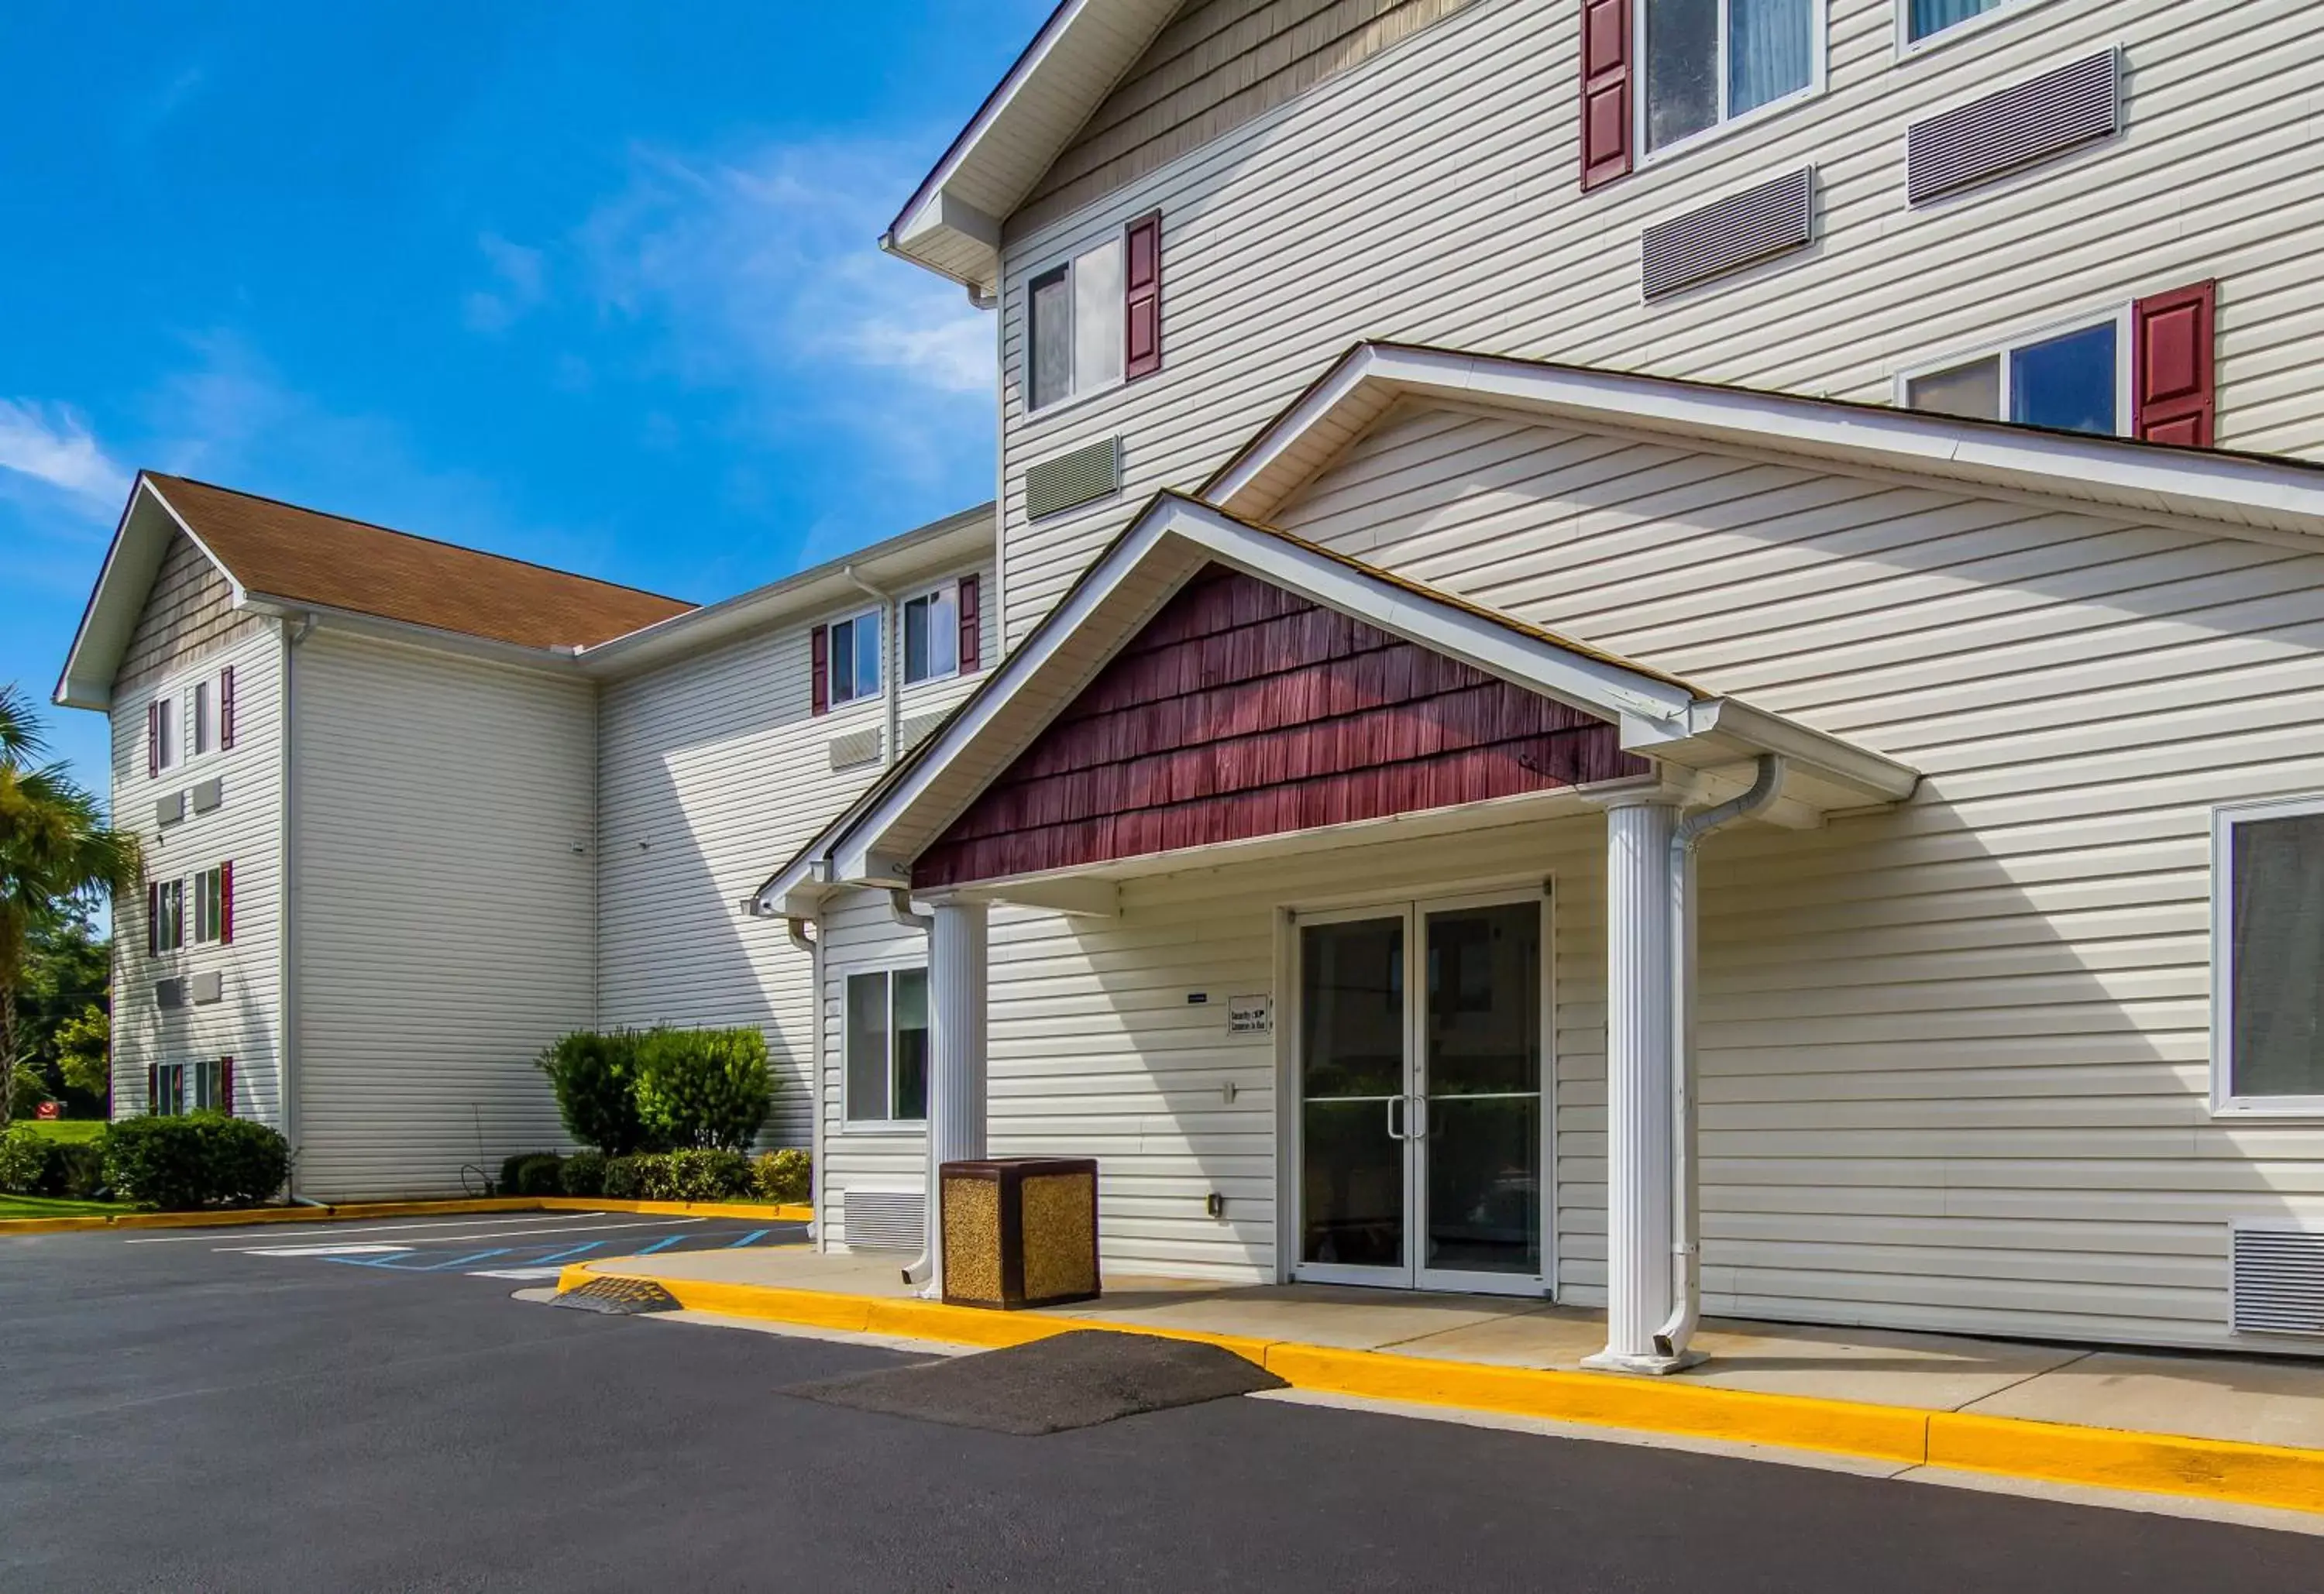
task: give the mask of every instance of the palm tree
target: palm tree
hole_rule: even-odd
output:
[[[37,763],[45,743],[27,697],[11,685],[0,687],[0,1129],[9,1122],[19,1050],[17,998],[32,939],[37,932],[59,922],[78,904],[132,889],[143,867],[136,837],[110,828],[96,798],[70,780],[64,765]]]

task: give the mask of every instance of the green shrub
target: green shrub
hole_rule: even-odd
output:
[[[540,1055],[537,1064],[550,1079],[566,1129],[577,1140],[613,1158],[648,1148],[650,1136],[641,1119],[636,1081],[641,1037],[634,1032],[623,1030],[608,1033],[576,1032],[562,1037]]]
[[[543,1153],[523,1158],[518,1163],[514,1194],[537,1197],[559,1195],[562,1192],[560,1175],[562,1158],[557,1155]]]
[[[646,1178],[649,1166],[659,1160],[656,1157],[641,1155],[610,1157],[604,1164],[602,1194],[607,1198],[628,1200],[647,1199]]]
[[[498,1178],[493,1186],[493,1193],[503,1196],[516,1194],[521,1167],[528,1158],[538,1154],[532,1153],[516,1153],[504,1157],[500,1166]]]
[[[21,1122],[11,1125],[5,1132],[0,1132],[0,1193],[17,1194],[36,1194],[45,1176],[49,1161],[49,1141],[29,1124]]]
[[[184,1116],[136,1118],[110,1124],[102,1140],[104,1176],[120,1196],[164,1210],[191,1210],[212,1203],[247,1205],[264,1201],[280,1190],[289,1176],[291,1155],[282,1135],[262,1124],[208,1111]]]
[[[566,1157],[558,1172],[559,1187],[564,1195],[578,1197],[596,1197],[604,1194],[608,1159],[600,1152],[585,1150]]]
[[[773,1087],[763,1034],[753,1027],[719,1030],[654,1029],[641,1038],[637,1050],[636,1096],[638,1112],[647,1134],[659,1143],[681,1149],[714,1148],[742,1152],[755,1138],[772,1105]]]
[[[808,1151],[798,1148],[787,1148],[761,1156],[751,1165],[752,1193],[761,1201],[780,1203],[802,1203],[811,1199],[811,1159]]]
[[[673,1199],[694,1202],[714,1202],[735,1199],[750,1192],[751,1171],[747,1159],[738,1151],[713,1148],[698,1148],[669,1154]]]
[[[47,1165],[42,1175],[37,1191],[40,1195],[76,1200],[92,1200],[106,1184],[102,1147],[97,1141],[68,1142],[47,1139]]]

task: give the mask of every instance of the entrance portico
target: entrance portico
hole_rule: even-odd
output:
[[[1534,821],[1575,825],[1602,809],[1606,936],[1607,1365],[1658,1371],[1683,1361],[1692,1266],[1684,1043],[1691,842],[1706,825],[1751,815],[1797,827],[1905,796],[1914,776],[1894,761],[1185,500],[1160,498],[929,744],[759,895],[760,911],[808,917],[845,888],[894,892],[933,908],[927,942],[933,1027],[927,1166],[986,1150],[989,961],[986,904],[1010,903],[1090,926],[1124,926],[1124,888],[1207,871],[1238,882],[1327,852],[1358,871],[1321,912],[1295,892],[1279,899],[1274,969],[1247,977],[1271,991],[1277,1056],[1275,1276],[1555,1295],[1554,955],[1546,860],[1487,848],[1501,884],[1430,868],[1488,832],[1516,838]],[[1391,859],[1423,889],[1363,894],[1360,871]],[[1183,1091],[1167,1106],[1181,1132],[1206,1110]],[[1068,1135],[1043,1135],[1041,1150],[1077,1148]]]

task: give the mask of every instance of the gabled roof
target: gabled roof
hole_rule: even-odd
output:
[[[1909,796],[1917,779],[1909,767],[1747,705],[1176,493],[1157,495],[1034,631],[926,741],[763,885],[752,900],[760,913],[808,913],[829,884],[905,884],[910,861],[1024,749],[1187,579],[1211,562],[1226,565],[1528,689],[1619,724],[1622,745],[1678,769],[1723,769],[1766,751],[1788,760],[1780,818],[1811,824],[1824,811],[1879,806]]]
[[[70,706],[107,707],[113,680],[171,539],[182,531],[217,566],[232,587],[235,605],[267,612],[326,611],[520,650],[577,650],[689,611],[682,601],[182,478],[143,472],[135,484],[68,659],[56,699]]]
[[[1032,190],[1059,153],[1179,9],[1180,0],[1064,0],[899,212],[881,241],[882,247],[981,292],[997,286],[1001,223]]]
[[[2294,542],[2324,536],[2324,466],[2281,456],[2183,447],[1514,357],[1384,342],[1356,344],[1203,484],[1202,497],[1242,515],[1265,521],[1400,400],[1416,400],[1494,410],[1547,421],[1896,476],[2087,512]]]

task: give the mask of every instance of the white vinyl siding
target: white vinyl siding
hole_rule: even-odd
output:
[[[455,1193],[463,1188],[463,1167],[567,1144],[549,1085],[533,1058],[562,1032],[590,1027],[595,1016],[594,860],[595,703],[589,684],[345,636],[318,629],[293,653],[300,1189],[319,1198]]]
[[[813,1022],[810,959],[790,943],[782,921],[745,917],[739,904],[881,772],[879,759],[833,770],[831,742],[866,731],[884,734],[884,705],[876,699],[810,714],[809,627],[801,622],[775,629],[603,687],[600,703],[598,920],[599,1021],[605,1026],[758,1026],[765,1033],[779,1093],[762,1138],[767,1144],[807,1146],[812,1133],[809,1059]],[[904,723],[946,710],[976,682],[954,677],[905,686],[897,709]],[[997,615],[984,605],[985,654],[995,645]]]
[[[1002,281],[1005,635],[1018,640],[1156,488],[1193,488],[1358,338],[1393,338],[1885,403],[1899,370],[2108,303],[2214,276],[2219,286],[2218,441],[2225,447],[2324,457],[2324,297],[2313,292],[2324,223],[2324,145],[2315,138],[2311,86],[2324,76],[2324,34],[2301,0],[2246,0],[2198,8],[2160,0],[2063,0],[2001,11],[1959,44],[1896,60],[1895,0],[1831,0],[1828,91],[1816,100],[1585,195],[1575,183],[1577,5],[1482,0],[1093,204],[1010,240]],[[1155,208],[1166,216],[1169,358],[1162,373],[1053,417],[1026,418],[1022,287],[1029,275]],[[1931,207],[1905,206],[1902,145],[1906,124],[2063,60],[2118,42],[2126,59],[2126,135]],[[1638,302],[1637,237],[1643,227],[1770,174],[1817,167],[1818,244],[1784,261],[1648,307]],[[1120,498],[1028,524],[1022,498],[1025,464],[1120,434],[1127,477]],[[1410,137],[1416,116],[1459,136]]]
[[[818,1176],[818,1239],[825,1247],[846,1249],[845,1200],[848,1190],[925,1195],[927,1140],[921,1122],[852,1124],[848,1121],[846,1024],[847,980],[854,972],[925,963],[927,953],[926,934],[897,923],[884,892],[846,892],[826,906],[819,919],[824,952],[822,1051],[816,1105],[824,1121]]]
[[[186,945],[156,960],[146,954],[145,902],[142,890],[115,905],[113,1112],[124,1118],[146,1110],[148,1064],[233,1055],[238,1114],[284,1128],[281,1097],[282,944],[281,932],[283,838],[281,637],[272,622],[225,626],[203,620],[203,644],[191,650],[171,625],[140,626],[152,656],[177,658],[183,667],[120,690],[111,717],[115,823],[140,836],[151,876],[179,880],[195,896],[198,877],[228,857],[235,861],[235,939],[231,944],[197,944],[194,903],[185,907]],[[181,703],[193,670],[215,684],[219,668],[231,665],[236,672],[237,732],[235,746],[154,780],[146,773],[146,707],[157,690]],[[161,1011],[155,1003],[155,981],[209,972],[221,975],[221,1000]],[[211,779],[220,782],[221,804],[205,814],[191,810],[163,831],[155,825],[154,799]],[[174,595],[158,586],[152,602],[170,606]]]

